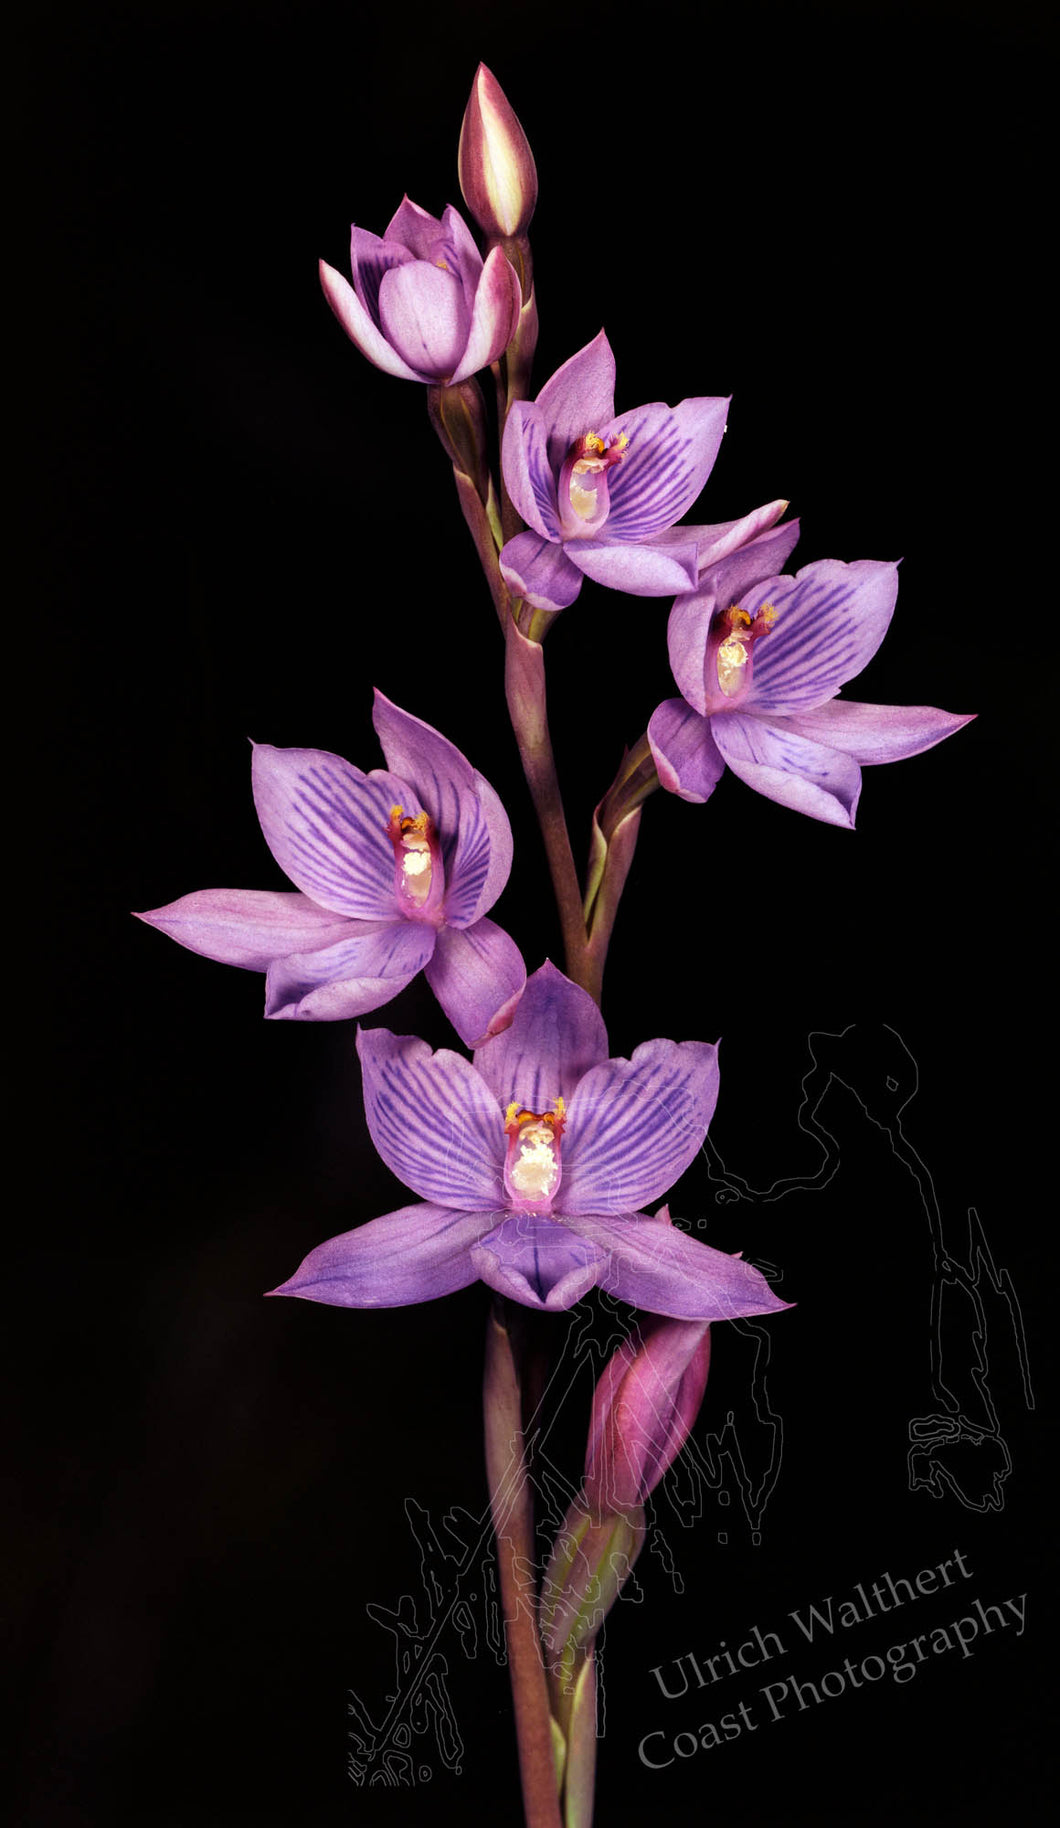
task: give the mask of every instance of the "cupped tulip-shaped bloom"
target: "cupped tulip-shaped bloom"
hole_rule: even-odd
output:
[[[476,1046],[508,1024],[525,982],[524,961],[511,938],[485,915],[507,882],[512,858],[511,828],[496,792],[446,737],[376,692],[373,719],[388,767],[366,773],[330,752],[255,745],[252,764],[254,801],[267,844],[298,892],[206,889],[139,916],[196,953],[266,973],[266,1017],[334,1021],[367,1013],[392,999],[421,969],[465,1045]]]
[[[606,1029],[593,999],[548,963],[530,977],[510,1028],[475,1053],[474,1061],[380,1029],[358,1033],[367,1121],[374,1144],[390,1169],[425,1202],[406,1206],[319,1246],[277,1293],[350,1307],[402,1306],[448,1294],[479,1279],[513,1300],[539,1309],[568,1309],[596,1284],[651,1312],[703,1321],[783,1308],[758,1270],[636,1209],[667,1191],[701,1148],[718,1093],[716,1046],[695,1042],[649,1041],[628,1060],[608,1058]]]
[[[534,213],[538,191],[536,167],[527,137],[500,84],[487,67],[480,62],[472,87],[459,140],[458,165],[461,190],[468,207],[485,234],[513,238],[524,233]]]
[[[704,572],[697,589],[674,602],[668,629],[670,663],[682,697],[663,702],[652,716],[647,733],[661,784],[688,801],[704,802],[727,766],[756,791],[825,823],[852,828],[861,787],[861,765],[888,763],[928,749],[972,720],[931,707],[880,706],[839,699],[838,690],[868,663],[884,638],[894,609],[899,576],[893,562],[818,560],[793,575],[776,575],[786,553],[777,544],[780,527]]]
[[[507,542],[500,555],[501,570],[511,590],[537,608],[558,611],[575,601],[585,577],[632,595],[657,596],[685,592],[696,585],[700,571],[776,522],[788,504],[777,500],[734,522],[705,526],[675,526],[700,494],[716,459],[727,417],[728,398],[690,398],[673,408],[657,402],[615,415],[615,360],[604,331],[556,371],[533,402],[517,400],[508,414],[501,459],[507,491],[528,529]]]
[[[706,1385],[710,1359],[709,1323],[658,1319],[648,1321],[620,1346],[609,1361],[595,1391],[586,1455],[585,1503],[595,1516],[631,1511],[643,1503],[681,1451],[696,1421]]]
[[[522,300],[518,277],[499,247],[483,259],[465,222],[451,205],[437,219],[405,197],[381,238],[355,225],[351,231],[352,284],[326,263],[320,262],[320,278],[328,302],[349,337],[372,363],[390,375],[431,384],[459,384],[501,356],[517,329]]]

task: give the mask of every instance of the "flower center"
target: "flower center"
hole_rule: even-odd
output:
[[[771,631],[778,614],[772,604],[764,603],[753,617],[735,604],[715,616],[715,629],[719,639],[715,657],[719,690],[727,698],[734,698],[747,682],[747,670],[753,642]]]
[[[558,1097],[551,1112],[537,1113],[521,1108],[515,1101],[508,1105],[505,1118],[505,1131],[509,1139],[504,1175],[512,1209],[548,1213],[561,1180],[560,1143],[565,1124],[564,1100]]]
[[[425,812],[405,817],[401,804],[391,806],[387,830],[395,855],[395,891],[408,918],[435,919],[445,887],[436,832],[430,816]]]
[[[625,458],[630,439],[624,432],[606,440],[590,430],[574,442],[567,455],[561,472],[559,494],[561,516],[568,536],[589,536],[597,531],[607,518],[610,504],[606,472]]]

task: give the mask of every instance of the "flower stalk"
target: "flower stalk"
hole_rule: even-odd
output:
[[[533,1507],[527,1471],[522,1416],[522,1383],[517,1332],[506,1301],[496,1298],[488,1324],[483,1398],[486,1460],[526,1822],[526,1828],[561,1828],[549,1691],[537,1628],[536,1598],[530,1573],[534,1556]]]

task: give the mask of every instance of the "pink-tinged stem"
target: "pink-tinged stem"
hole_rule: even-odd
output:
[[[510,617],[506,629],[506,694],[510,717],[545,846],[563,935],[567,974],[573,981],[588,989],[588,936],[582,909],[582,899],[562,802],[548,725],[543,651],[540,642],[528,639]]]
[[[521,1380],[512,1339],[500,1300],[495,1301],[488,1326],[484,1384],[485,1452],[515,1719],[526,1828],[562,1828],[553,1747],[548,1687],[537,1628],[537,1602],[532,1576],[534,1545],[532,1496],[526,1469],[521,1404]]]

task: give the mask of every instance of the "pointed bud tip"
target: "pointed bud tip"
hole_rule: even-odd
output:
[[[466,204],[485,234],[510,238],[525,234],[537,203],[537,171],[527,137],[499,82],[484,63],[479,62],[461,128],[458,156],[459,181]]]

